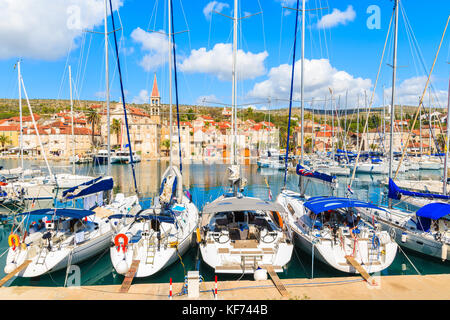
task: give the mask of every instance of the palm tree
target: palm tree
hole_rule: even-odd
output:
[[[87,122],[91,124],[92,136],[92,144],[95,145],[94,138],[94,130],[95,126],[99,124],[100,120],[100,114],[95,110],[91,110],[88,115],[87,118]]]
[[[111,133],[116,134],[117,138],[117,144],[120,145],[119,138],[121,131],[121,121],[118,119],[113,119],[112,123],[110,129],[111,127]]]
[[[2,147],[2,151],[4,148],[5,144],[11,144],[11,140],[8,136],[2,135],[0,135],[0,143]]]

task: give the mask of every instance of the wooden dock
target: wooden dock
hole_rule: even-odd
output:
[[[15,275],[27,267],[31,262],[31,260],[27,260],[23,263],[13,271],[5,276],[4,278],[0,280],[0,287],[1,287]]]
[[[140,261],[141,260],[133,260],[130,268],[127,273],[119,291],[121,293],[126,293],[128,292],[134,277],[137,271]]]
[[[285,287],[282,283],[277,274],[274,270],[272,266],[265,266],[265,267],[269,274],[275,286],[279,292],[283,297],[285,297],[289,296],[289,294]]]
[[[354,258],[354,257],[348,255],[344,257],[347,259],[347,260],[360,274],[370,285],[377,285],[375,281],[368,273],[363,267],[363,266],[358,263]]]

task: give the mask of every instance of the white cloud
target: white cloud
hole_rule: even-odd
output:
[[[309,100],[313,99],[318,100],[330,96],[329,88],[333,89],[333,94],[336,100],[341,95],[341,106],[344,100],[348,89],[348,106],[349,108],[356,103],[358,93],[363,96],[365,89],[370,97],[372,83],[370,79],[356,78],[345,71],[341,71],[331,66],[329,60],[325,59],[305,59],[304,86],[304,99]],[[277,99],[289,99],[291,82],[291,66],[287,64],[283,64],[277,67],[271,68],[268,74],[268,79],[255,84],[253,88],[248,94],[249,97],[265,99],[269,97]],[[301,96],[300,88],[301,82],[301,60],[296,60],[293,96],[293,100],[300,100]]]
[[[347,22],[352,21],[356,18],[356,13],[351,5],[350,4],[344,12],[343,12],[337,9],[333,9],[332,13],[325,15],[318,21],[316,26],[319,28],[330,28],[336,26],[340,24],[347,24]]]
[[[400,84],[396,83],[395,101],[395,105],[399,104],[404,105],[418,106],[420,98],[423,92],[427,80],[427,76],[416,76],[403,80]],[[442,107],[442,106],[446,105],[447,97],[448,93],[444,90],[433,90],[431,95],[433,107],[438,105]],[[390,87],[385,89],[385,101],[390,104],[391,99],[392,87]],[[430,87],[429,85],[423,102],[425,106],[428,106],[428,94]]]
[[[46,60],[54,60],[65,56],[70,48],[74,49],[78,44],[74,41],[83,34],[83,29],[90,29],[96,26],[103,25],[104,13],[104,0],[98,0],[14,0],[0,0],[0,59],[6,59],[16,57],[23,57]],[[113,10],[123,5],[123,0],[114,0]]]
[[[207,20],[209,20],[211,19],[212,11],[222,12],[223,9],[229,7],[229,4],[216,1],[211,1],[204,7],[203,12],[204,15]]]
[[[168,49],[169,51],[168,37],[164,34],[156,32],[147,32],[138,27],[131,34],[131,38],[136,42],[140,44],[142,51],[147,52],[142,59],[139,64],[147,71],[156,69],[167,62],[168,58]]]
[[[147,90],[144,89],[140,91],[138,96],[135,96],[132,101],[132,103],[141,104],[148,103],[149,101],[149,94]]]
[[[196,101],[197,104],[200,105],[207,105],[208,103],[212,103],[219,102],[219,99],[213,94],[209,95],[207,95],[199,96]]]
[[[232,76],[232,44],[217,43],[212,50],[207,51],[204,47],[197,50],[192,50],[190,56],[183,60],[179,66],[181,71],[191,73],[206,73],[215,75],[220,80],[231,80]],[[237,55],[237,60],[236,65],[238,78],[242,80],[247,79],[252,79],[266,73],[264,62],[268,55],[266,51],[258,53],[245,52],[242,50],[238,50]]]

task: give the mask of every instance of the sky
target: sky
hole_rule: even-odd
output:
[[[16,61],[20,58],[22,75],[29,98],[69,99],[68,65],[71,66],[75,100],[105,100],[104,0],[0,0],[0,98],[18,98]],[[393,0],[307,0],[305,4],[304,91],[305,107],[330,108],[331,102],[338,108],[365,106],[370,103],[393,9]],[[244,0],[238,6],[238,22],[237,85],[237,100],[240,107],[262,109],[286,107],[288,103],[291,79],[296,11],[296,0]],[[231,77],[233,26],[232,21],[234,0],[173,0],[179,101],[183,104],[215,105],[220,107],[231,102]],[[155,73],[163,103],[169,103],[168,27],[167,0],[112,0],[126,98],[127,103],[148,103]],[[421,96],[450,12],[449,0],[436,0],[431,3],[414,0],[402,0],[400,4],[398,29],[397,70],[395,104],[417,105]],[[446,107],[450,66],[450,30],[447,30],[431,77],[431,96],[427,93],[424,98],[424,105]],[[390,31],[373,101],[374,107],[390,101],[392,82],[393,24]],[[120,101],[120,89],[114,43],[114,35],[109,33],[110,100]],[[299,13],[296,48],[293,105],[297,109],[300,100],[301,38],[301,13]],[[111,18],[108,14],[108,30],[112,31]]]

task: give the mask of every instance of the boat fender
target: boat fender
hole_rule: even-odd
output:
[[[445,243],[443,243],[441,249],[441,257],[442,261],[448,260],[447,259],[448,245]]]
[[[16,269],[16,264],[12,262],[12,263],[7,264],[4,269],[4,271],[7,275],[8,274],[12,272]]]
[[[117,249],[117,251],[120,251],[120,247],[122,247],[124,254],[126,251],[126,247],[128,243],[128,238],[125,234],[121,233],[115,236],[114,243]],[[122,244],[118,241],[122,238],[123,239],[123,243]]]
[[[201,235],[199,227],[198,229],[197,227],[196,232],[197,243],[201,243]]]
[[[256,271],[254,273],[254,278],[256,281],[260,281],[267,280],[267,270],[260,268],[259,266]]]
[[[10,234],[8,238],[8,242],[9,246],[13,248],[14,251],[17,248],[15,247],[19,247],[20,243],[20,240],[18,235],[16,234]]]
[[[125,274],[127,273],[129,268],[127,263],[126,260],[122,260],[117,264],[116,271],[120,274]]]
[[[401,238],[401,240],[404,244],[407,240],[407,233],[403,232]]]

